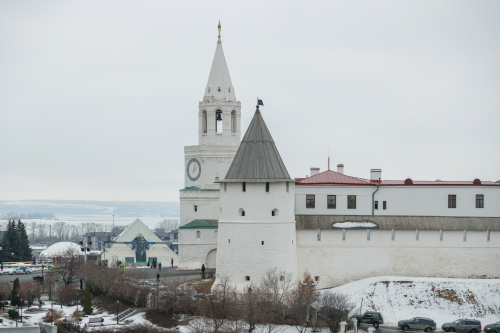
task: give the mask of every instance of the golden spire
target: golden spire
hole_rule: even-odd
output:
[[[218,38],[219,43],[221,40],[221,34],[220,36],[221,26],[220,21],[219,19],[218,29],[219,33]]]

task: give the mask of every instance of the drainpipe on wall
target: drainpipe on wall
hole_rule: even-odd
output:
[[[372,193],[372,215],[374,215],[374,199],[375,193],[379,190],[379,186],[377,183],[376,187],[377,185],[377,189]]]

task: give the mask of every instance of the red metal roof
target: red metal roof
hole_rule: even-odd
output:
[[[296,178],[295,180],[300,181],[299,185],[305,185],[310,184],[308,185],[334,184],[365,185],[369,185],[370,181],[365,179],[354,177],[349,176],[330,170],[328,170],[307,178]]]
[[[405,180],[381,180],[380,182],[377,180],[371,180],[355,177],[348,176],[331,170],[328,170],[313,176],[305,178],[295,178],[297,185],[375,185],[380,184],[380,186],[500,186],[500,181],[492,182],[494,181],[481,181],[479,185],[473,184],[474,180],[468,181],[444,181],[440,180],[432,181],[417,181],[413,180],[413,185],[405,185]]]

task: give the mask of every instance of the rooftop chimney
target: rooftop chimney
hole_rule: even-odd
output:
[[[376,181],[381,180],[382,169],[371,169],[371,173],[370,178],[371,181]]]
[[[311,172],[311,176],[317,175],[320,171],[320,168],[316,167],[311,167],[310,170]]]
[[[337,172],[341,174],[344,174],[344,165],[342,164],[338,164],[337,167]]]

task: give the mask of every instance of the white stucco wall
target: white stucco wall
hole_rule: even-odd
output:
[[[242,183],[227,183],[224,191],[224,185],[221,186],[221,206],[222,210],[219,220],[219,227],[217,255],[217,279],[228,276],[235,285],[242,287],[252,283],[258,283],[270,268],[276,267],[281,271],[290,272],[295,280],[297,273],[295,218],[293,211],[294,191],[294,184],[290,182],[288,193],[285,183],[271,183],[269,192],[265,192],[265,183],[246,183],[246,192],[242,192]],[[272,209],[278,209],[278,216],[272,216]],[[240,209],[245,209],[245,216],[241,216]],[[250,281],[246,281],[246,276],[250,276]]]
[[[380,186],[378,191],[375,195],[375,199],[378,203],[378,210],[375,210],[375,215],[436,216],[465,216],[500,217],[500,205],[496,204],[500,201],[500,186]],[[376,190],[376,186],[310,186],[298,185],[296,189],[296,214],[305,215],[371,215],[372,209],[372,193]],[[306,194],[314,194],[316,199],[316,208],[306,208]],[[327,195],[336,195],[337,209],[327,209]],[[347,209],[347,195],[356,195],[357,202],[356,209]],[[448,194],[453,194],[457,196],[457,208],[448,208]],[[484,208],[475,208],[476,193],[484,195]],[[387,201],[387,209],[383,211],[383,201]]]
[[[180,263],[177,269],[180,270],[197,270],[201,269],[202,264],[206,264],[207,260],[207,256],[211,250],[217,249],[217,241],[218,229],[179,229],[179,247],[181,255]],[[197,231],[200,231],[200,238],[197,238]]]
[[[336,286],[368,277],[393,275],[415,277],[446,277],[457,278],[478,277],[484,275],[490,278],[500,277],[498,266],[500,259],[500,231],[490,231],[490,240],[487,241],[487,231],[468,231],[464,242],[462,231],[444,231],[442,242],[439,231],[419,231],[419,239],[416,241],[416,230],[395,230],[395,239],[391,241],[392,235],[392,230],[370,230],[370,240],[367,240],[367,229],[346,229],[346,239],[342,241],[342,230],[321,230],[321,241],[317,241],[317,230],[297,230],[297,243],[298,273],[300,277],[306,269],[313,276],[320,276],[319,288],[324,288]]]

